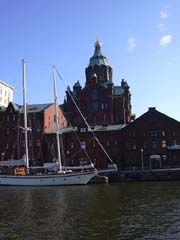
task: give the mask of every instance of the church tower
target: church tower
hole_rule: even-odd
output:
[[[84,124],[82,118],[78,112],[71,98],[73,96],[74,100],[77,104],[83,115],[87,121],[91,126],[99,125],[103,125],[124,124],[128,123],[132,120],[131,109],[131,96],[127,82],[123,78],[121,81],[119,86],[115,86],[112,79],[112,69],[108,62],[107,58],[103,54],[101,48],[101,44],[98,39],[94,45],[95,47],[93,56],[90,59],[89,64],[85,70],[86,78],[85,87],[81,87],[79,80],[75,83],[72,90],[68,87],[66,94],[66,99],[62,107],[63,107],[65,113],[73,126],[81,126]]]
[[[108,64],[107,58],[102,54],[101,47],[102,44],[97,40],[94,45],[95,45],[95,48],[93,56],[90,59],[89,65],[86,69],[85,71],[86,73],[86,86],[92,83],[94,76],[98,77],[97,78],[97,83],[104,85],[108,85],[108,83],[112,83],[112,68]]]

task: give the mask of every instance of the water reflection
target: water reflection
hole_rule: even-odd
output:
[[[180,239],[180,193],[179,182],[149,182],[145,183],[131,183],[107,184],[67,187],[52,187],[32,188],[0,187],[1,194],[0,203],[0,239],[18,239],[28,240],[41,239],[45,240],[54,239],[68,240],[85,239],[89,240],[94,239]]]

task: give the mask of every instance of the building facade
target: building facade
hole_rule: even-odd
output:
[[[122,161],[125,169],[150,169],[167,168],[180,167],[180,122],[177,121],[162,113],[158,111],[154,108],[149,108],[149,110],[138,118],[133,122],[126,126],[122,131],[122,138],[123,157]]]
[[[64,134],[65,152],[69,164],[81,165],[85,165],[92,161],[97,168],[104,168],[113,161],[121,168],[122,151],[121,146],[121,128],[134,119],[134,116],[131,112],[131,97],[130,88],[127,82],[123,78],[121,81],[119,86],[115,86],[113,82],[113,72],[112,68],[108,63],[107,58],[103,55],[100,42],[96,40],[95,45],[94,54],[90,59],[89,64],[85,70],[86,81],[83,88],[78,81],[74,84],[72,91],[68,86],[66,93],[66,98],[63,105],[61,106],[69,122],[69,126],[73,127],[71,132]]]
[[[0,81],[0,107],[7,107],[10,102],[13,102],[13,87],[2,81]]]
[[[50,155],[46,156],[47,148],[52,148],[52,145],[55,146],[55,140],[53,136],[52,142],[48,142],[46,135],[46,133],[50,132],[55,132],[55,108],[54,104],[34,104],[32,105],[28,105],[27,108],[28,134],[29,157],[31,161],[31,164],[40,164],[44,161],[50,161],[57,156],[55,153],[56,151],[53,152],[49,151]],[[24,125],[23,106],[15,104],[10,102],[6,109],[1,110],[0,133],[0,146],[1,160],[22,159],[25,152],[25,147],[24,132],[23,127]],[[65,118],[62,113],[61,109],[58,110],[58,115],[60,127],[66,127],[67,123]]]
[[[78,81],[75,83],[72,90],[68,87],[66,93],[66,98],[63,104],[59,107],[58,117],[60,125],[59,136],[63,165],[73,166],[86,165],[93,162],[97,168],[101,169],[106,168],[113,163],[117,164],[119,170],[154,169],[180,167],[180,122],[158,111],[154,108],[150,108],[146,113],[136,119],[131,110],[131,98],[130,87],[126,81],[122,79],[119,86],[115,86],[113,82],[113,71],[102,51],[100,42],[96,41],[93,55],[90,59],[89,64],[85,70],[86,81],[83,88]],[[54,104],[35,104],[27,106],[28,120],[28,138],[30,165],[41,165],[45,162],[53,162],[57,160],[57,154],[55,120],[55,108]],[[23,125],[23,107],[13,103],[11,101],[7,107],[3,106],[0,107],[0,160],[19,159],[23,157],[25,151],[25,147]]]
[[[66,99],[62,106],[63,110],[70,122],[74,126],[79,126],[84,125],[84,121],[82,117],[77,108],[77,106],[80,110],[82,114],[90,126],[112,124],[123,124],[128,123],[132,121],[134,117],[131,112],[131,94],[129,90],[129,86],[123,78],[119,86],[115,86],[112,79],[113,71],[111,67],[108,63],[107,58],[103,54],[101,48],[101,44],[98,40],[95,43],[95,48],[93,56],[90,59],[88,67],[85,70],[86,78],[86,82],[83,89],[78,80],[74,85],[72,90],[68,87],[66,94]],[[74,101],[78,104],[75,107]]]

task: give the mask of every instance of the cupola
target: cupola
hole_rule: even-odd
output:
[[[103,65],[108,66],[107,58],[103,55],[101,49],[102,43],[97,40],[94,45],[95,47],[94,53],[92,57],[90,59],[89,68],[90,66],[93,67],[96,65]]]
[[[94,77],[96,73],[96,83],[100,84],[107,87],[108,82],[112,82],[112,69],[109,65],[107,59],[103,54],[101,48],[102,45],[100,41],[98,40],[97,40],[94,45],[95,47],[93,56],[90,59],[88,67],[86,69],[86,85],[93,84],[95,79]]]

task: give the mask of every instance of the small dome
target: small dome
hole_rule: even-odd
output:
[[[95,49],[94,54],[90,59],[89,67],[92,67],[96,65],[104,65],[108,66],[107,58],[102,54],[101,49],[101,45],[102,45],[100,41],[98,40],[97,40],[94,45],[95,45]]]

